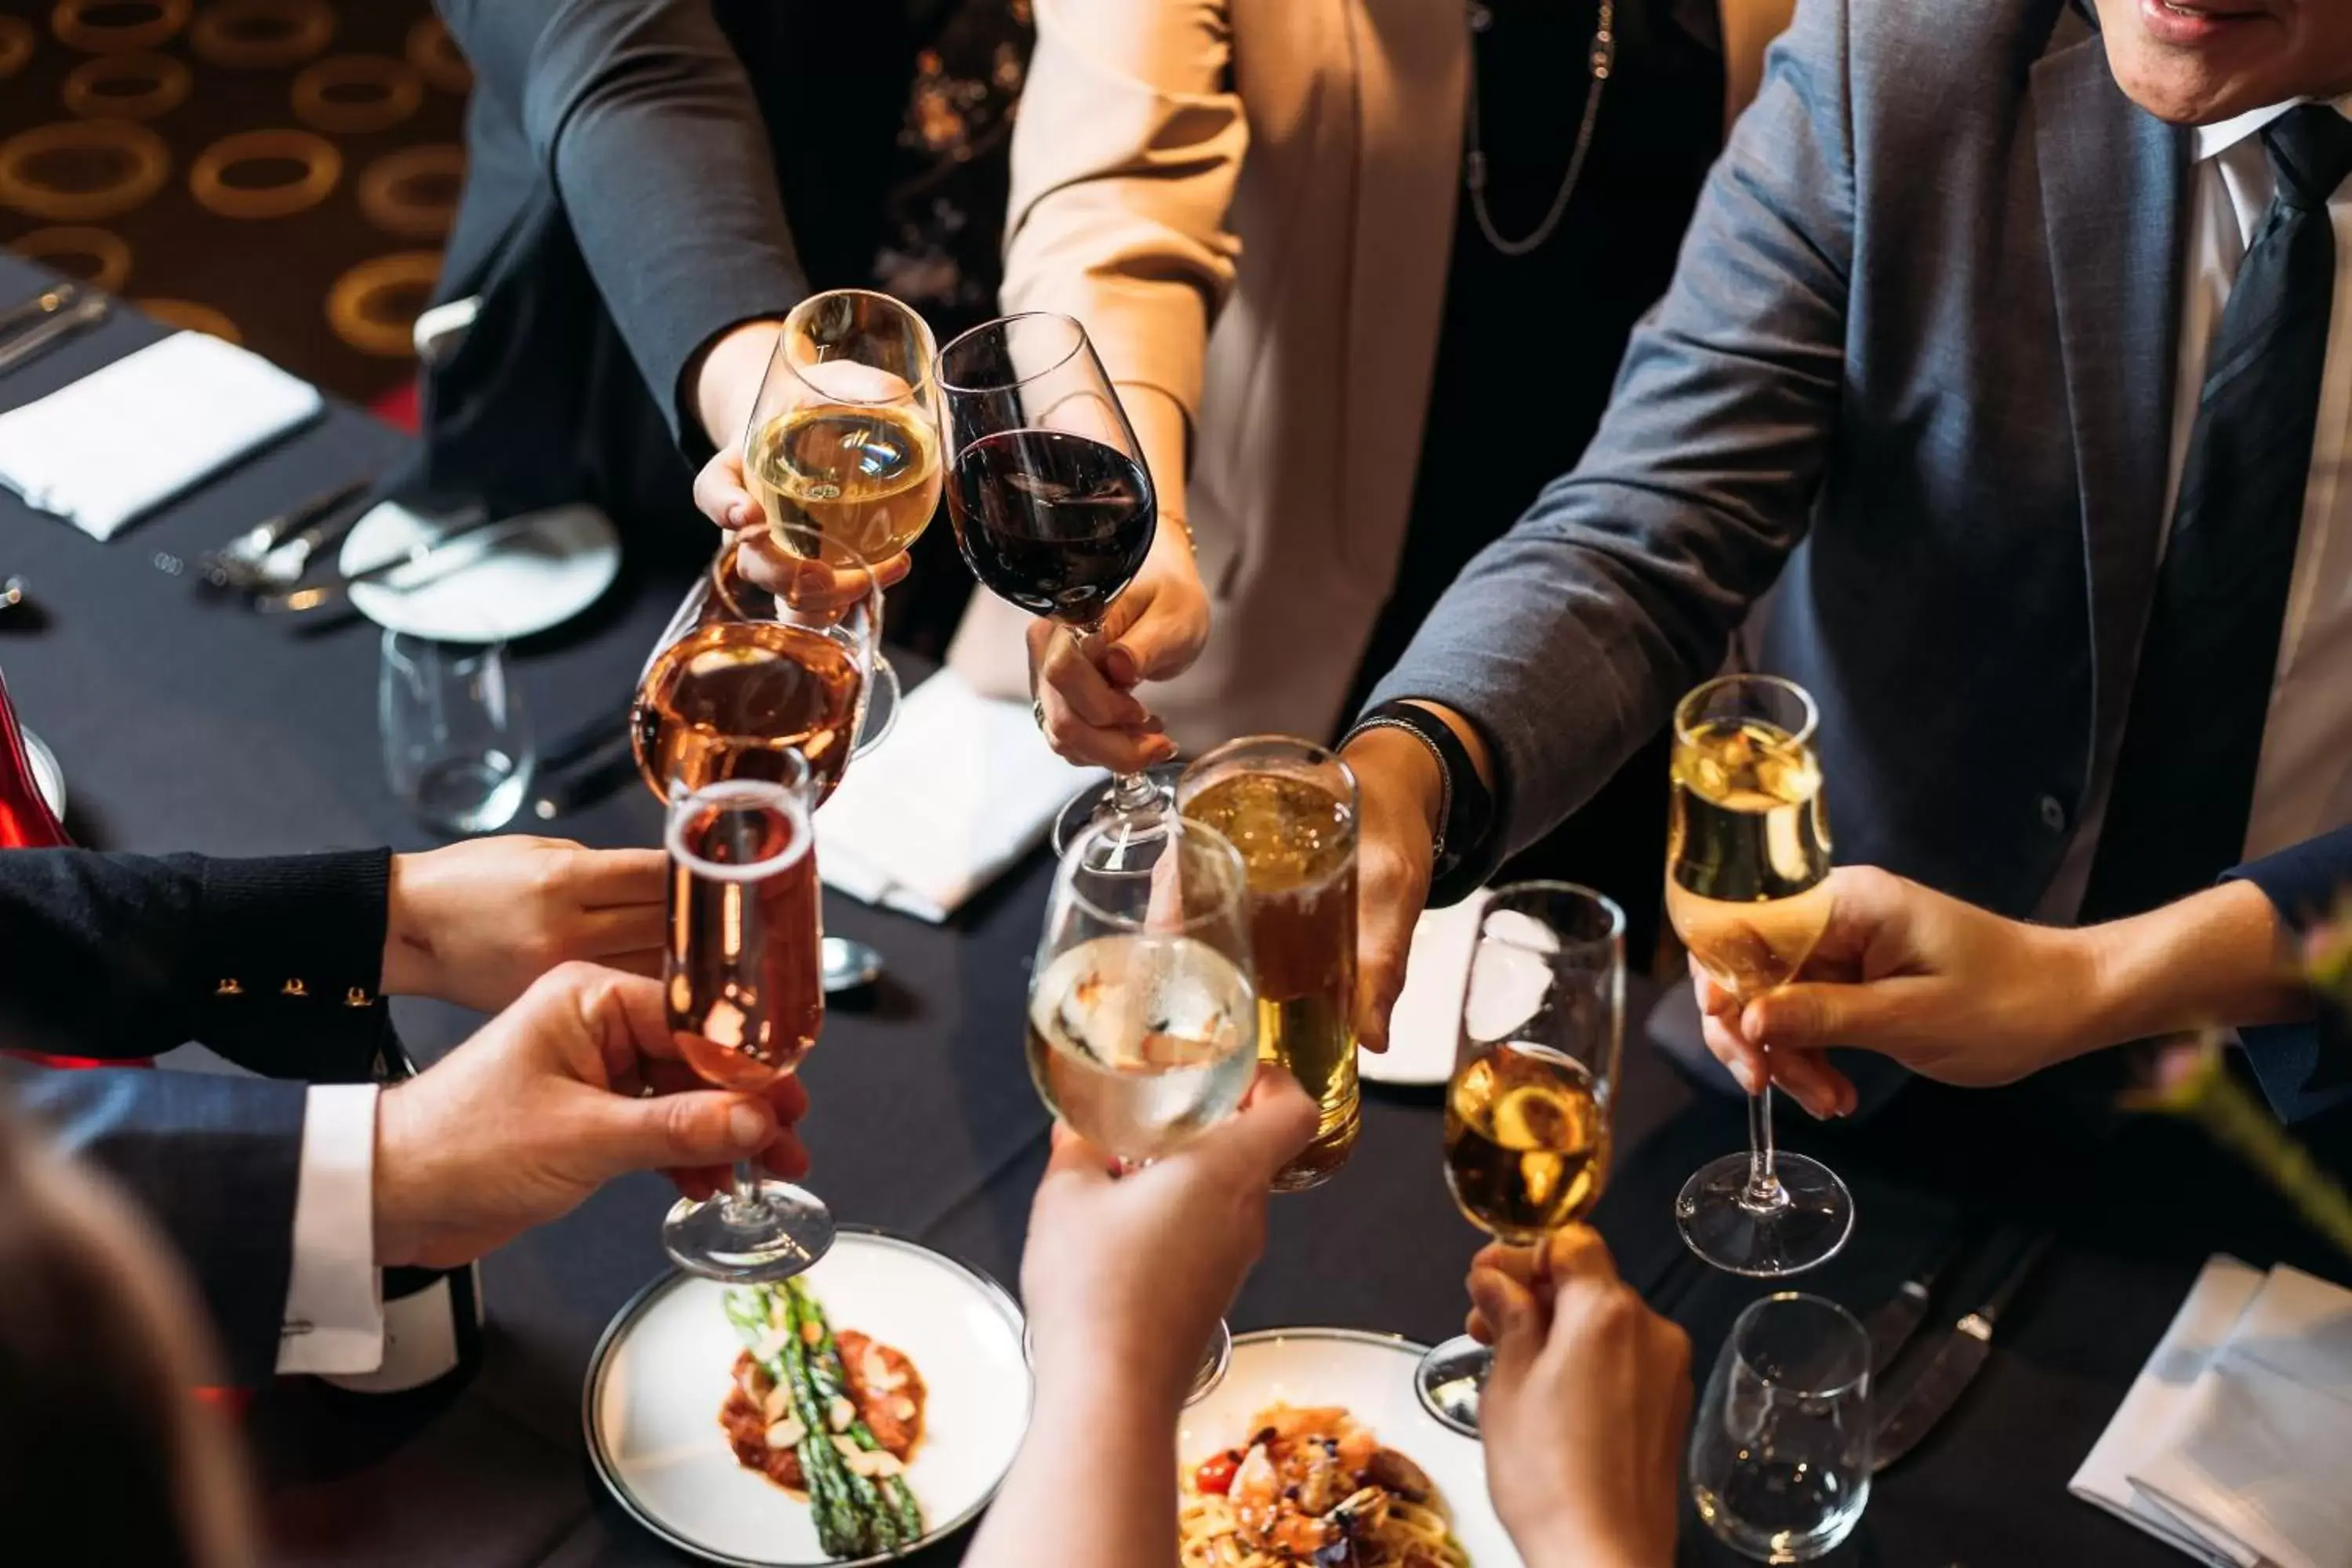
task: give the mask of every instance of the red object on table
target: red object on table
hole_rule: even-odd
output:
[[[5,680],[0,676],[0,849],[71,847],[72,841],[40,791]],[[109,1061],[27,1051],[9,1053],[52,1068],[152,1067],[152,1058]]]

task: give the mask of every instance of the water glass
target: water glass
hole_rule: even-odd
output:
[[[1816,1296],[1790,1292],[1752,1302],[1737,1320],[1710,1378],[1693,1432],[1688,1462],[1693,1498],[1701,1519],[1722,1541],[1744,1555],[1769,1563],[1795,1563],[1817,1558],[1842,1543],[1858,1522],[1867,1501],[1872,1467],[1873,1416],[1867,1338],[1860,1323],[1842,1307]]]
[[[509,679],[504,645],[450,645],[387,629],[383,639],[378,715],[387,776],[392,790],[427,824],[454,834],[495,832],[514,818],[529,788],[535,761],[530,729],[518,691]]]

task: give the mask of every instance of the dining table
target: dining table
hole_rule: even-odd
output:
[[[1612,1095],[1614,1159],[1595,1220],[1625,1278],[1689,1331],[1702,1382],[1738,1311],[1773,1289],[1811,1290],[1864,1314],[1963,1237],[1919,1335],[1922,1347],[1948,1336],[2030,1239],[2049,1233],[2050,1250],[1998,1323],[1990,1356],[1949,1414],[1906,1459],[1877,1477],[1859,1529],[1828,1561],[1896,1568],[2166,1567],[2179,1555],[2066,1489],[2210,1254],[2291,1263],[2341,1280],[2350,1271],[2277,1195],[2184,1121],[2115,1110],[2114,1095],[1909,1087],[1875,1116],[1824,1126],[1782,1100],[1784,1142],[1827,1161],[1853,1187],[1859,1218],[1844,1252],[1814,1272],[1776,1284],[1712,1271],[1683,1247],[1670,1209],[1685,1175],[1746,1138],[1742,1104],[1690,1080],[1645,1040],[1651,955],[1637,954],[1622,1069]],[[76,841],[101,850],[253,855],[373,845],[419,851],[443,840],[411,816],[384,780],[376,719],[380,632],[364,619],[275,620],[195,591],[190,563],[258,520],[337,482],[393,470],[413,438],[333,399],[321,417],[102,543],[0,492],[0,574],[26,579],[28,603],[0,616],[0,662],[22,720],[60,759]],[[288,1377],[259,1392],[244,1417],[272,1563],[331,1568],[615,1568],[688,1562],[607,1496],[586,1455],[583,1379],[606,1323],[666,1266],[656,1236],[672,1191],[649,1174],[622,1181],[482,1261],[487,1331],[478,1372],[434,1399],[369,1399]],[[1053,868],[1041,849],[939,925],[825,895],[825,929],[873,943],[887,964],[877,985],[834,1000],[820,1045],[804,1064],[813,1185],[842,1218],[915,1238],[1013,1288],[1050,1125],[1023,1062],[1025,985]],[[1360,1140],[1344,1170],[1314,1192],[1275,1197],[1265,1253],[1229,1313],[1234,1330],[1332,1324],[1429,1342],[1461,1331],[1465,1265],[1483,1240],[1454,1207],[1443,1175],[1441,1089],[1367,1085]],[[706,542],[649,545],[623,521],[624,570],[605,597],[572,623],[513,645],[513,676],[541,742],[617,718]],[[0,412],[67,384],[165,331],[131,310],[0,379]],[[658,844],[658,804],[634,783],[552,818],[512,826],[604,847]],[[429,1065],[481,1023],[459,1008],[402,998],[394,1016],[412,1053]],[[1736,1563],[1685,1506],[1680,1563]],[[0,305],[35,292],[49,275],[0,255]],[[924,1568],[961,1560],[968,1531],[912,1558]],[[220,1070],[187,1047],[164,1070]]]

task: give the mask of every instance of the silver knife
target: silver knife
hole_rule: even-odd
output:
[[[493,522],[480,519],[432,539],[424,540],[393,556],[371,565],[288,592],[257,595],[249,606],[262,616],[299,616],[329,607],[340,608],[354,584],[382,581],[414,566],[434,568],[387,585],[406,593],[479,564],[513,539],[529,536],[536,525],[531,518]]]
[[[9,371],[37,359],[76,333],[103,320],[111,310],[105,298],[85,295],[49,312],[0,343],[0,372]]]
[[[2047,1251],[2053,1235],[2044,1231],[2030,1244],[1981,1306],[1958,1321],[1947,1341],[1909,1387],[1902,1402],[1878,1421],[1874,1436],[1873,1471],[1883,1470],[1903,1458],[1957,1404],[1990,1354],[1991,1337],[2000,1316]]]
[[[1966,1231],[1954,1232],[1917,1275],[1903,1283],[1894,1295],[1863,1320],[1870,1352],[1870,1371],[1874,1381],[1888,1369],[1925,1320],[1936,1281],[1962,1248]]]

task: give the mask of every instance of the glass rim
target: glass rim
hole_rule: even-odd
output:
[[[1738,1316],[1725,1342],[1727,1352],[1760,1382],[1803,1398],[1833,1399],[1855,1391],[1867,1382],[1870,1371],[1867,1331],[1851,1310],[1829,1298],[1805,1291],[1788,1290],[1771,1293],[1749,1303]],[[1746,1334],[1767,1309],[1797,1304],[1827,1310],[1852,1335],[1861,1365],[1852,1377],[1825,1388],[1799,1387],[1786,1379],[1771,1377],[1758,1368],[1749,1356],[1744,1342]]]
[[[1702,700],[1736,687],[1750,686],[1780,691],[1794,697],[1803,715],[1802,724],[1790,734],[1789,746],[1810,746],[1817,731],[1820,715],[1817,702],[1804,688],[1783,677],[1754,673],[1737,673],[1718,676],[1694,688],[1679,700],[1675,710],[1674,728],[1677,742],[1696,745],[1697,738],[1688,715]]]
[[[917,400],[936,378],[939,350],[928,322],[913,306],[882,290],[860,288],[839,288],[816,291],[805,296],[783,316],[773,356],[782,360],[797,383],[833,405],[859,407],[889,407]],[[909,382],[907,392],[884,398],[866,398],[840,395],[814,384],[788,353],[787,345],[793,322],[805,309],[824,300],[845,297],[866,298],[882,301],[901,311],[912,320],[931,349],[930,354],[921,356],[917,376]],[[756,421],[755,426],[764,426],[765,421]],[[820,360],[814,363],[844,363]]]
[[[1360,837],[1361,785],[1354,771],[1338,750],[1304,737],[1278,732],[1265,732],[1231,737],[1192,759],[1181,771],[1173,787],[1178,796],[1185,794],[1185,780],[1214,764],[1229,763],[1234,759],[1228,755],[1254,748],[1286,748],[1303,755],[1301,759],[1312,767],[1332,766],[1348,786],[1346,804],[1351,836]]]
[[[847,563],[836,563],[822,555],[792,557],[837,573],[860,572],[867,578],[865,587],[852,600],[844,602],[843,610],[862,603],[872,621],[879,624],[886,591],[878,580],[878,567],[853,545],[836,542],[819,533],[821,549],[848,556]],[[727,586],[728,566],[750,542],[746,536],[751,530],[734,531],[723,538],[707,572],[711,591],[721,605],[743,621],[772,620],[773,616],[757,616],[746,610]],[[786,608],[793,608],[781,592],[753,584],[738,570],[732,575]],[[772,537],[772,524],[762,523],[760,530]]]
[[[941,391],[968,395],[982,395],[1012,392],[1050,375],[1071,363],[1091,342],[1082,322],[1066,313],[1047,310],[1025,310],[992,318],[965,330],[939,349],[933,377]],[[1048,319],[1066,325],[1075,336],[1066,351],[1052,363],[1010,380],[986,385],[965,385],[948,378],[947,359],[962,343],[985,332],[999,331],[1017,322]]]
[[[1055,878],[1073,905],[1113,930],[1136,934],[1181,936],[1207,924],[1230,919],[1246,922],[1248,891],[1245,862],[1237,847],[1214,828],[1170,813],[1164,828],[1172,838],[1199,834],[1213,850],[1221,850],[1234,875],[1235,891],[1231,910],[1210,910],[1186,917],[1174,926],[1150,924],[1149,916],[1122,915],[1105,909],[1078,888],[1075,850],[1108,832],[1129,825],[1118,818],[1089,823],[1064,852]]]
[[[1555,879],[1534,879],[1490,887],[1481,906],[1476,942],[1504,946],[1548,959],[1560,958],[1572,951],[1604,948],[1622,950],[1627,925],[1625,911],[1613,899],[1586,885]],[[1599,936],[1570,936],[1552,928],[1561,945],[1549,950],[1507,936],[1489,934],[1485,928],[1485,916],[1508,895],[1531,892],[1566,895],[1597,907],[1608,918],[1609,929]]]
[[[672,864],[702,879],[733,882],[756,881],[788,871],[811,858],[814,848],[814,808],[809,799],[813,774],[806,759],[798,751],[788,749],[776,754],[791,758],[796,776],[793,783],[753,779],[720,780],[689,790],[673,779],[667,801],[663,844]],[[756,805],[771,805],[782,811],[795,831],[793,844],[775,857],[744,865],[723,865],[687,849],[681,833],[689,809],[705,805],[739,810]]]

